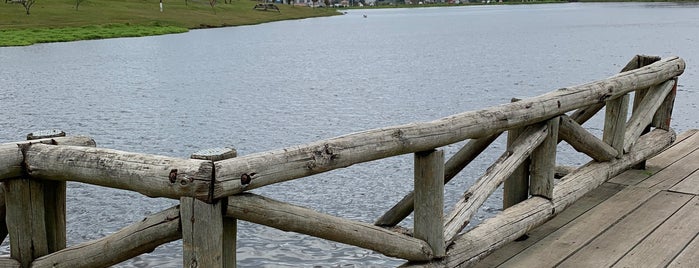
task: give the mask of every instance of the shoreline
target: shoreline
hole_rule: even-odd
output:
[[[256,1],[239,1],[228,3],[219,3],[212,7],[202,2],[166,2],[163,12],[158,9],[158,0],[128,0],[116,3],[108,0],[90,0],[80,4],[76,9],[75,2],[39,2],[31,9],[31,15],[26,15],[24,7],[19,4],[0,4],[0,17],[5,18],[0,24],[0,47],[19,46],[27,46],[40,43],[63,42],[130,37],[139,37],[183,33],[189,30],[253,25],[278,21],[342,15],[341,10],[400,8],[459,7],[493,5],[520,5],[569,3],[571,1],[551,0],[520,2],[466,3],[456,4],[412,4],[319,8],[278,4],[279,12],[253,10]],[[598,3],[627,2],[658,2],[697,3],[697,0],[684,1],[624,0],[609,1],[597,0],[584,0],[575,2]]]
[[[311,8],[278,4],[279,11],[260,11],[252,9],[257,2],[242,0],[229,3],[219,3],[212,7],[208,2],[165,2],[163,11],[159,11],[159,0],[129,0],[116,2],[107,0],[85,0],[77,9],[74,2],[55,2],[41,1],[31,8],[30,15],[25,15],[25,8],[20,4],[0,3],[0,15],[3,19],[0,23],[0,47],[17,46],[26,46],[39,43],[62,42],[128,37],[137,37],[181,33],[194,29],[200,29],[252,25],[277,21],[343,15],[334,8]]]

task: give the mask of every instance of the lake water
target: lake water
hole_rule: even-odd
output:
[[[22,140],[28,132],[56,128],[72,133],[92,136],[100,147],[186,158],[199,149],[233,145],[241,155],[295,145],[379,127],[431,120],[465,111],[506,103],[513,97],[531,97],[563,87],[608,77],[619,71],[634,54],[684,57],[688,67],[680,82],[672,126],[679,132],[699,126],[697,117],[699,49],[699,4],[635,3],[590,4],[563,4],[406,9],[351,10],[345,15],[230,28],[195,30],[184,34],[150,37],[41,44],[25,47],[0,48],[0,143]],[[406,155],[254,190],[263,195],[354,220],[372,222],[412,189],[412,156]],[[241,222],[238,233],[238,260],[240,267],[386,267],[403,263],[367,250]],[[73,244],[101,237],[177,203],[173,200],[148,198],[134,193],[69,182],[68,197],[68,244]],[[446,188],[447,209],[504,149],[502,138]],[[174,242],[117,266],[124,267],[181,267],[181,242]],[[501,199],[498,193],[487,202],[475,221],[499,211]],[[567,150],[559,156],[560,163],[581,164],[588,160]],[[600,118],[589,123],[592,130],[600,132]],[[446,147],[447,157],[457,151],[458,146]],[[7,241],[0,249],[0,253],[8,254]],[[402,224],[412,227],[411,217]]]

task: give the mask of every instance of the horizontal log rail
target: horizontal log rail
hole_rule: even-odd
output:
[[[222,148],[200,151],[188,159],[97,148],[90,137],[64,137],[66,133],[54,131],[32,133],[28,141],[0,144],[0,217],[8,220],[0,223],[0,239],[10,235],[12,258],[0,258],[0,267],[107,267],[149,251],[166,242],[183,238],[184,264],[189,267],[235,267],[235,241],[238,219],[356,246],[410,261],[409,266],[458,266],[473,263],[503,244],[513,240],[557,214],[583,195],[613,176],[642,163],[671,144],[675,136],[669,125],[679,76],[684,72],[685,62],[677,57],[663,59],[639,55],[630,61],[621,73],[606,79],[562,89],[543,95],[481,110],[462,113],[432,121],[375,129],[288,148],[237,157],[236,149]],[[266,185],[292,180],[360,163],[409,153],[415,153],[415,188],[373,224],[349,220],[246,192]],[[67,180],[136,192],[152,197],[164,197],[179,200],[180,206],[172,207],[100,239],[65,247],[65,184]],[[514,130],[507,149],[464,193],[449,213],[443,213],[443,185],[451,180],[504,132]],[[507,190],[524,198],[508,204],[501,213],[468,231],[462,231],[488,197],[514,175],[525,182]],[[556,145],[564,140],[576,150],[592,158],[591,162],[579,167],[555,166]],[[587,131],[582,125],[605,107],[605,123],[602,138]],[[441,147],[467,139],[467,143],[445,163]],[[414,231],[394,227],[415,210]],[[633,110],[627,121],[630,94],[634,94]]]
[[[295,147],[244,156],[218,162],[216,169],[217,182],[214,191],[214,198],[223,197],[271,184],[286,181],[356,164],[392,156],[428,150],[472,138],[478,138],[507,130],[536,123],[573,110],[617,98],[632,91],[657,85],[682,74],[685,67],[684,61],[676,57],[661,60],[645,67],[622,73],[609,78],[573,87],[563,88],[553,92],[521,101],[476,111],[467,112],[432,121],[378,129],[348,135]],[[250,183],[245,185],[240,183],[240,176],[254,174]]]

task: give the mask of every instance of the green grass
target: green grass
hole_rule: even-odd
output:
[[[340,14],[334,9],[296,7],[285,5],[278,5],[281,12],[251,10],[258,1],[242,0],[235,0],[230,4],[226,4],[219,0],[213,9],[207,1],[190,1],[187,5],[184,1],[164,0],[164,12],[159,12],[159,0],[85,0],[76,11],[74,0],[38,0],[30,11],[31,15],[26,15],[24,8],[18,4],[6,4],[0,1],[0,46],[19,46],[47,42],[59,42],[80,40],[153,35],[185,32],[189,29],[246,25],[283,20],[335,15]]]

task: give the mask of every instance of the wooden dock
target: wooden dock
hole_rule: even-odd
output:
[[[687,267],[699,267],[699,130],[690,130],[680,135],[672,146],[660,154],[648,160],[646,170],[629,170],[611,179],[586,195],[563,212],[546,223],[528,233],[528,239],[509,243],[479,262],[475,267]]]
[[[378,128],[271,151],[239,156],[234,148],[224,147],[196,151],[188,159],[99,148],[91,137],[68,136],[62,131],[41,131],[27,135],[27,140],[0,144],[0,242],[9,236],[10,257],[0,257],[0,268],[57,267],[82,268],[107,267],[150,251],[161,244],[182,239],[183,267],[236,267],[237,221],[246,221],[356,246],[406,260],[406,267],[463,267],[472,265],[533,267],[570,266],[597,267],[615,265],[633,267],[667,265],[694,267],[697,263],[698,206],[696,164],[699,135],[696,130],[677,136],[670,125],[679,76],[684,72],[685,62],[680,58],[637,55],[617,75],[506,104],[457,114],[435,120]],[[339,217],[248,192],[253,189],[349,167],[353,165],[408,154],[414,154],[413,189],[372,224]],[[143,219],[105,237],[75,245],[66,244],[66,182],[88,184],[136,192],[149,196],[179,200],[179,204]],[[507,148],[464,193],[449,212],[444,211],[444,186],[502,134],[507,133]],[[470,230],[463,230],[498,186],[503,185],[503,210]],[[564,141],[593,160],[576,167],[556,165],[557,144]],[[588,131],[583,124],[604,108],[602,138]],[[446,159],[443,147],[467,140],[460,150]],[[378,195],[395,189],[353,189],[348,185],[348,190],[363,190]],[[412,228],[398,225],[412,212]],[[645,166],[642,171],[631,168]]]

